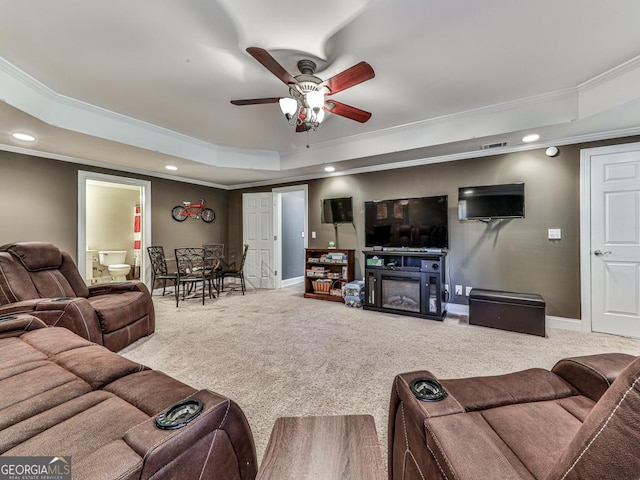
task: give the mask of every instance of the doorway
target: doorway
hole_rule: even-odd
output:
[[[125,263],[132,265],[128,278],[137,278],[149,287],[151,275],[150,266],[146,254],[146,247],[151,244],[151,182],[130,178],[85,171],[78,171],[78,267],[82,276],[88,284],[98,281],[110,280],[108,269],[102,268],[98,262],[95,250],[102,249],[127,251]],[[99,220],[95,214],[95,192],[99,192]]]
[[[308,214],[308,185],[298,185],[289,187],[275,188],[270,192],[243,194],[243,242],[249,246],[245,267],[245,279],[256,288],[281,288],[304,281],[304,250],[307,246]],[[296,260],[299,256],[300,261],[296,268]],[[284,269],[287,273],[283,276]]]
[[[640,142],[622,145],[586,149],[581,152],[581,286],[583,330],[593,331],[640,338]]]
[[[275,237],[275,251],[277,272],[276,279],[276,289],[304,283],[305,265],[305,250],[308,244],[307,228],[308,224],[308,213],[307,209],[308,195],[308,185],[299,185],[295,186],[278,188],[273,189]]]

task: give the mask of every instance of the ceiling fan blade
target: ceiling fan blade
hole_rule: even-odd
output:
[[[247,99],[241,100],[232,100],[231,103],[239,106],[246,105],[265,104],[278,103],[281,97],[272,97],[268,98]]]
[[[264,49],[257,47],[249,47],[245,50],[251,55],[260,63],[277,77],[284,83],[288,85],[295,84],[299,84],[299,82],[288,72]]]
[[[372,67],[367,63],[363,61],[355,65],[327,80],[320,85],[326,86],[330,90],[330,94],[334,94],[375,77],[375,73]]]
[[[332,100],[325,101],[324,109],[329,112],[335,114],[363,123],[367,122],[371,118],[372,114],[371,113],[343,103]]]

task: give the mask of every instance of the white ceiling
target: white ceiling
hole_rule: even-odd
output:
[[[3,0],[0,13],[0,148],[229,188],[322,176],[325,163],[335,165],[338,174],[483,155],[482,144],[507,141],[506,150],[523,149],[522,134],[536,130],[541,136],[538,146],[640,134],[640,3],[636,0],[541,0],[526,2],[507,0],[328,0],[313,3],[278,0],[112,0],[104,3],[81,0]],[[298,74],[295,64],[302,57],[318,62],[317,76],[326,79],[363,60],[377,72],[375,78],[336,94],[335,100],[372,112],[372,118],[365,125],[331,114],[315,133],[294,133],[275,104],[234,107],[229,100],[287,95],[287,87],[245,51],[250,45],[265,48],[292,74]],[[33,145],[11,139],[10,133],[17,130],[34,132],[38,140]],[[180,167],[176,173],[165,171],[166,163]]]

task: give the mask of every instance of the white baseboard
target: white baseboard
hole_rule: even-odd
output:
[[[575,331],[582,331],[582,321],[579,319],[566,318],[564,317],[551,316],[547,315],[546,318],[546,326],[552,328],[556,328]]]
[[[304,282],[304,276],[298,276],[300,277],[289,278],[291,279],[282,280],[281,285],[284,288],[300,284]]]
[[[582,323],[580,319],[576,319],[554,316],[546,315],[546,327],[577,331],[582,331]],[[468,305],[448,303],[446,307],[447,311],[453,314],[462,315],[469,315],[469,309]]]
[[[448,303],[447,302],[446,307],[447,312],[458,315],[468,315],[469,313],[469,306],[467,305],[452,303]]]

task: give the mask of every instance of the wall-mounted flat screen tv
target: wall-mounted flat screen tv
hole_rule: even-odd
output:
[[[338,198],[324,199],[322,203],[322,223],[331,223],[335,224],[340,223],[353,223],[352,197],[345,197],[343,198]]]
[[[448,248],[448,199],[446,195],[428,197],[375,201],[365,202],[365,243],[367,247],[404,248]]]
[[[525,204],[524,183],[511,183],[513,184],[491,185],[485,186],[463,187],[459,188],[458,209],[458,216],[460,220],[481,220],[507,218],[524,218],[525,214]]]

